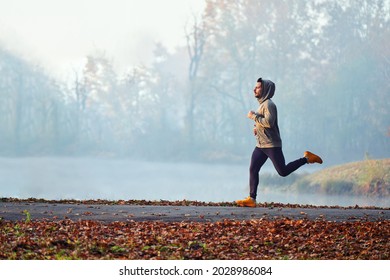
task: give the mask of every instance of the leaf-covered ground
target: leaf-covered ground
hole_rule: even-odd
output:
[[[282,219],[276,220],[260,219],[256,220],[240,221],[227,220],[212,223],[190,222],[125,222],[103,223],[95,221],[73,221],[69,220],[51,221],[24,221],[12,222],[0,220],[0,259],[150,259],[292,259],[390,259],[390,220],[372,222],[364,221],[338,222]]]

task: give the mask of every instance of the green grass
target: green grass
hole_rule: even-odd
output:
[[[339,194],[358,195],[371,196],[386,197],[390,196],[390,159],[374,160],[368,159],[363,161],[350,163],[332,167],[304,176],[296,180],[297,181],[290,186],[298,192],[308,192],[315,193],[319,192],[327,194]]]

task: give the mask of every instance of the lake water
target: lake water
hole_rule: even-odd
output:
[[[117,200],[121,199],[170,200],[193,200],[209,202],[231,202],[237,199],[242,199],[248,195],[248,165],[240,165],[206,164],[186,163],[154,163],[121,159],[80,158],[0,158],[0,197],[59,199],[100,199]],[[259,189],[258,202],[272,202],[323,205],[355,206],[353,205],[390,207],[390,202],[385,199],[371,199],[359,197],[351,197],[297,194],[288,192],[277,192],[269,191],[263,192]],[[273,172],[272,166],[266,165],[262,172]],[[310,170],[309,166],[302,169]]]

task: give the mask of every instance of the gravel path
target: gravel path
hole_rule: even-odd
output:
[[[79,220],[96,220],[104,222],[125,221],[160,221],[169,222],[194,221],[213,222],[226,219],[237,220],[243,220],[267,218],[268,219],[286,218],[297,219],[308,219],[313,220],[317,219],[340,222],[344,221],[363,220],[373,221],[384,220],[390,220],[390,209],[334,208],[304,208],[270,207],[245,208],[230,206],[176,206],[136,205],[111,205],[52,203],[26,202],[0,202],[0,219],[13,221],[20,220],[25,220],[29,214],[31,220],[39,219],[58,220],[64,219]]]

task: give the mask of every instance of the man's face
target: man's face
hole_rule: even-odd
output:
[[[261,82],[257,82],[255,87],[254,90],[254,95],[256,98],[260,98],[261,94],[262,87],[262,83]]]

